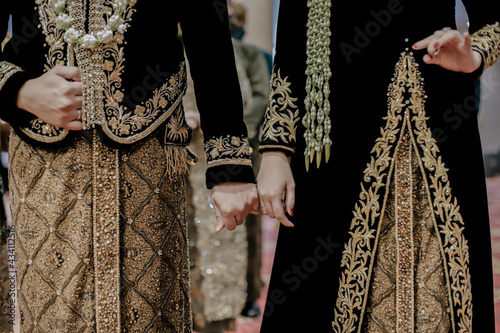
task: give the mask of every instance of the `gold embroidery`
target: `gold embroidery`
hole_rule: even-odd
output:
[[[415,313],[414,294],[414,271],[415,267],[413,230],[414,232],[413,200],[412,183],[413,185],[412,164],[412,152],[410,142],[404,140],[405,135],[396,150],[394,174],[395,182],[395,201],[396,206],[395,215],[396,266],[396,332],[404,332],[413,333],[415,329],[414,317]]]
[[[43,33],[45,34],[48,47],[46,71],[57,65],[73,65],[75,55],[77,64],[81,71],[83,90],[83,100],[82,117],[86,130],[97,125],[101,127],[107,136],[118,143],[127,144],[135,143],[149,135],[168,119],[178,107],[181,102],[186,86],[186,73],[184,63],[181,63],[179,72],[174,74],[160,87],[154,90],[152,96],[145,103],[138,105],[133,109],[129,109],[122,103],[124,98],[121,75],[125,67],[124,48],[119,46],[123,41],[124,36],[117,31],[115,40],[105,45],[100,45],[91,50],[76,45],[74,50],[67,47],[64,41],[64,30],[57,27],[56,22],[57,14],[50,0],[37,0]],[[36,119],[26,128],[20,129],[29,137],[40,142],[51,143],[61,141],[70,132],[47,124],[40,119]],[[90,32],[95,32],[102,28],[113,12],[110,7],[112,3],[102,0],[95,0],[88,3],[89,21]],[[68,2],[67,11],[73,21],[73,27],[77,30],[85,31],[86,23],[87,2],[73,0]],[[125,25],[130,23],[136,1],[132,0],[128,4],[123,15]]]
[[[290,87],[292,83],[288,82],[288,77],[281,78],[281,72],[274,69],[271,81],[270,103],[267,110],[264,122],[262,140],[286,144],[284,145],[274,145],[271,147],[278,147],[293,151],[294,149],[285,145],[296,142],[296,136],[297,124],[299,120],[299,114],[298,107],[294,104],[299,99],[291,97],[292,92]],[[261,147],[270,147],[269,143],[264,143]]]
[[[176,110],[171,116],[167,125],[167,128],[165,132],[165,143],[171,142],[180,143],[188,143],[190,136],[190,130],[185,120],[185,116],[184,109],[181,103]]]
[[[408,129],[409,114],[406,114],[404,127],[394,155],[394,169],[390,175],[387,187],[387,199],[380,222],[378,242],[374,257],[374,262],[366,309],[367,332],[391,331],[398,332],[429,332],[450,333],[450,318],[447,282],[439,231],[433,215],[431,197],[425,178],[425,171],[421,163],[411,134]]]
[[[10,77],[12,77],[15,73],[22,72],[21,68],[11,63],[5,61],[1,61],[3,62],[0,62],[0,91]]]
[[[206,159],[208,168],[220,165],[236,164],[239,165],[247,165],[251,166],[249,142],[247,138],[241,138],[233,136],[229,136],[225,137],[215,138],[205,142]]]
[[[96,317],[96,332],[121,332],[120,272],[121,268],[120,259],[120,181],[119,150],[104,146],[94,130],[93,147],[93,235],[94,259],[94,273],[96,281],[95,287]]]
[[[182,102],[182,98],[185,92],[187,80],[185,62],[181,63],[179,72],[174,74],[159,88],[154,90],[153,95],[144,105],[137,105],[134,110],[127,110],[121,103],[124,93],[118,89],[121,85],[121,80],[119,72],[123,67],[123,50],[119,50],[115,44],[115,48],[109,48],[104,52],[108,57],[106,61],[107,66],[113,66],[109,64],[117,64],[112,71],[106,71],[104,87],[106,120],[102,126],[105,133],[116,142],[130,144],[138,141],[149,135],[163,123],[172,116]],[[109,57],[112,57],[114,61],[110,61]],[[171,119],[171,123],[177,121]],[[181,118],[184,117],[182,113]]]
[[[18,297],[22,332],[96,332],[96,299],[94,291],[98,282],[94,276],[94,256],[100,247],[93,247],[93,196],[92,137],[78,136],[69,144],[69,148],[51,149],[36,148],[22,140],[13,132],[11,136],[10,166],[12,209],[16,235],[16,264],[19,292]],[[185,147],[170,145],[164,148],[156,136],[151,137],[120,151],[119,173],[121,186],[120,205],[121,279],[120,284],[121,332],[192,332],[190,304],[188,239],[185,214],[185,177],[187,170],[185,160]],[[100,202],[97,209],[106,209],[107,202]],[[106,175],[102,169],[99,175],[110,178],[109,169]]]
[[[57,28],[56,20],[58,15],[55,11],[52,1],[42,0],[36,0],[36,4],[38,5],[38,13],[42,30],[45,36],[46,44],[48,46],[48,50],[46,54],[46,59],[47,63],[44,70],[48,71],[58,65],[62,66],[66,65],[65,58],[65,44],[63,39],[64,35],[64,31]]]
[[[473,34],[472,36],[472,45],[473,49],[477,51],[481,54],[483,61],[484,69],[486,69],[494,64],[500,56],[500,23],[496,22],[495,24],[491,25],[487,25]]]
[[[468,245],[463,233],[463,222],[457,201],[452,195],[447,176],[447,170],[439,155],[439,150],[426,123],[427,119],[424,106],[424,92],[421,77],[412,54],[404,53],[396,67],[395,77],[389,89],[389,102],[388,115],[384,118],[387,122],[372,151],[373,156],[364,173],[364,182],[359,202],[355,206],[354,217],[351,223],[351,237],[345,245],[341,264],[344,269],[341,275],[339,291],[335,309],[335,319],[332,325],[335,332],[362,332],[364,316],[368,315],[368,324],[374,324],[373,307],[375,298],[367,305],[371,288],[377,288],[378,278],[373,265],[379,265],[381,261],[376,260],[377,251],[383,251],[387,246],[381,246],[381,229],[384,219],[391,218],[391,202],[388,198],[392,175],[401,185],[394,191],[401,193],[396,196],[395,209],[400,211],[392,215],[404,216],[408,210],[406,206],[402,205],[404,188],[401,178],[394,174],[396,168],[394,158],[396,140],[404,140],[405,130],[412,142],[412,151],[419,164],[426,193],[422,200],[428,200],[429,216],[433,221],[436,235],[440,235],[436,242],[440,249],[442,262],[438,259],[436,267],[443,267],[442,285],[441,289],[446,291],[447,296],[440,300],[446,314],[446,302],[453,307],[449,317],[452,332],[470,332],[472,311],[470,278],[469,271]],[[402,308],[393,303],[387,311],[397,311],[392,319],[406,315]],[[423,286],[418,284],[416,301],[417,311],[422,306],[419,302],[425,300],[425,294],[418,294]],[[398,323],[399,327],[403,332],[412,331],[412,325],[420,323],[416,322]],[[399,294],[398,302],[401,306],[413,302],[395,291],[394,302]],[[445,314],[442,318],[443,322],[439,332],[447,332]],[[393,255],[397,253],[401,246],[394,246]],[[437,311],[430,314],[439,317],[442,313]],[[429,257],[429,262],[436,262],[436,258]],[[403,223],[401,232],[408,229]],[[405,248],[405,256],[409,254],[409,249]],[[409,263],[412,257],[406,257]],[[385,187],[385,194],[381,193]],[[436,279],[436,285],[440,285]]]

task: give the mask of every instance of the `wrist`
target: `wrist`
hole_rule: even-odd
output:
[[[15,105],[20,109],[25,110],[29,112],[26,100],[26,88],[30,83],[31,80],[28,80],[23,84],[19,90],[17,95]]]

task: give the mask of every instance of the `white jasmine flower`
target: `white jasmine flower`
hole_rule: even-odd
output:
[[[118,27],[124,23],[123,19],[118,15],[117,14],[113,14],[110,18],[108,24],[109,27],[114,31],[118,29]]]
[[[116,0],[113,5],[113,7],[115,11],[120,13],[124,11],[126,9],[127,1],[125,0]]]
[[[72,44],[78,39],[79,35],[77,31],[73,28],[69,28],[66,32],[64,36],[64,40],[69,44]]]
[[[88,35],[83,36],[82,41],[82,47],[87,48],[91,48],[89,49],[95,48],[96,44],[97,46],[97,41],[96,37],[90,34],[86,34]]]
[[[60,13],[61,12],[65,9],[66,5],[66,1],[64,0],[55,0],[53,3],[54,8],[56,12]]]
[[[122,24],[117,28],[119,29],[117,29],[119,33],[124,34],[128,26],[126,25],[128,24]]]
[[[60,29],[67,30],[71,24],[72,20],[67,14],[61,14],[57,17],[56,22],[57,28]]]
[[[102,43],[106,44],[112,41],[114,37],[113,32],[108,28],[106,29],[98,32],[97,35],[97,40]]]

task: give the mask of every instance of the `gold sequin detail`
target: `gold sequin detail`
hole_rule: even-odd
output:
[[[263,148],[282,148],[294,152],[294,148],[289,146],[289,144],[295,144],[296,140],[296,136],[297,124],[299,120],[299,113],[298,106],[294,104],[298,99],[292,97],[291,84],[288,80],[288,77],[282,78],[281,71],[274,68],[271,80],[270,102],[265,115],[263,127],[262,141],[267,141],[260,146]],[[274,146],[269,142],[275,142]]]
[[[96,318],[97,332],[121,332],[120,298],[120,196],[119,153],[117,149],[109,148],[102,144],[94,131],[93,150],[93,231],[95,283]]]
[[[500,23],[496,22],[495,24],[491,25],[487,25],[473,34],[471,35],[472,41],[472,48],[480,53],[482,57],[483,61],[484,69],[492,66],[497,61],[500,56]]]
[[[96,242],[104,242],[103,246],[94,246],[94,218],[98,228],[109,227],[107,223],[102,224],[99,217],[114,218],[115,211],[114,200],[99,202],[95,208],[93,202],[93,179],[99,177],[98,183],[103,185],[97,199],[114,196],[118,179],[120,183],[120,265],[117,269],[121,282],[115,286],[120,290],[120,325],[108,318],[109,331],[148,332],[191,332],[191,315],[189,261],[185,200],[185,147],[170,145],[164,148],[156,137],[150,137],[131,147],[120,150],[119,178],[114,180],[115,165],[115,151],[104,147],[106,155],[98,155],[96,167],[104,167],[93,177],[93,145],[102,145],[86,136],[79,136],[67,147],[56,150],[39,148],[29,145],[13,133],[10,145],[10,182],[12,210],[16,234],[16,261],[18,293],[22,332],[40,331],[47,332],[96,332],[98,300],[95,291],[99,282],[116,281],[115,271],[100,279],[98,272],[105,273],[104,266],[95,268],[97,262],[111,268],[115,257],[103,257],[98,251],[118,241],[112,228],[104,231],[104,236],[97,236]],[[100,262],[93,256],[101,256]],[[110,297],[111,304],[117,302]]]
[[[373,156],[365,171],[359,202],[355,206],[354,217],[351,223],[351,237],[345,245],[341,264],[343,268],[335,310],[335,319],[332,325],[335,332],[384,332],[391,329],[398,332],[428,331],[447,332],[470,332],[472,310],[469,268],[468,245],[463,233],[463,222],[457,201],[452,195],[446,168],[439,155],[439,149],[428,127],[424,104],[425,96],[421,77],[412,54],[404,52],[397,65],[393,82],[389,87],[387,122],[372,151]],[[423,240],[427,240],[426,246],[422,245]],[[417,219],[423,221],[415,225]]]

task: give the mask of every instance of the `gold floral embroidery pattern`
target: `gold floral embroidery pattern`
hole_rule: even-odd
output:
[[[53,1],[41,0],[36,0],[36,4],[38,5],[38,10],[42,30],[45,36],[46,44],[48,47],[48,51],[46,54],[47,63],[44,69],[47,71],[53,68],[57,65],[66,66],[65,55],[66,46],[63,39],[64,37],[64,31],[57,28],[56,21],[58,14],[54,11]]]
[[[206,159],[208,168],[221,165],[235,164],[240,165],[246,165],[251,166],[249,142],[247,138],[242,138],[234,136],[229,136],[225,137],[215,138],[205,142]]]
[[[299,99],[292,97],[291,85],[287,77],[283,79],[281,76],[281,71],[274,69],[271,81],[270,102],[265,117],[262,138],[263,144],[260,146],[264,148],[269,147],[275,148],[278,147],[292,151],[295,149],[288,145],[296,143],[296,134],[297,124],[299,120],[299,113],[297,105],[293,104]],[[272,144],[269,142],[276,142],[276,144]]]
[[[481,55],[483,59],[484,69],[486,69],[494,64],[500,56],[500,25],[497,21],[494,25],[487,25],[473,34],[472,36],[472,46],[474,50],[478,51]]]
[[[106,120],[103,129],[106,134],[116,142],[129,144],[139,141],[150,134],[167,119],[171,116],[181,103],[186,87],[187,80],[185,62],[181,63],[179,72],[170,76],[169,80],[160,87],[153,91],[153,96],[143,104],[136,106],[134,110],[128,110],[121,104],[124,94],[119,88],[121,85],[120,72],[124,65],[123,51],[116,47],[107,49],[105,53],[108,58],[105,62],[104,66],[106,74],[104,87]],[[108,60],[111,56],[113,61]]]
[[[361,185],[362,190],[359,201],[356,205],[350,231],[351,237],[345,245],[341,264],[344,269],[341,275],[338,296],[334,312],[333,330],[338,333],[362,332],[368,294],[372,278],[372,272],[379,239],[379,226],[386,209],[388,187],[394,164],[393,157],[395,144],[402,135],[404,126],[408,126],[408,134],[415,138],[413,144],[418,147],[420,164],[428,183],[429,192],[428,199],[432,204],[434,217],[440,234],[441,247],[448,287],[449,304],[453,306],[451,316],[452,332],[471,332],[472,298],[469,269],[468,244],[463,234],[464,225],[457,201],[452,195],[446,168],[440,156],[438,146],[428,126],[424,105],[425,95],[418,67],[411,53],[404,52],[398,62],[393,82],[389,88],[388,114],[384,119],[388,122],[381,130],[382,136],[378,138],[372,152],[373,156],[364,173],[364,181]]]
[[[3,62],[0,62],[0,91],[10,77],[12,77],[15,73],[22,72],[21,68],[15,65],[5,61],[1,61]]]
[[[124,35],[117,32],[115,41],[99,47],[92,51],[86,50],[76,46],[75,50],[71,49],[67,50],[64,40],[64,30],[57,28],[56,22],[57,14],[50,0],[37,0],[42,29],[47,41],[48,46],[46,71],[57,65],[74,64],[75,60],[75,54],[82,72],[83,84],[88,87],[84,92],[84,100],[95,99],[97,104],[88,105],[84,102],[84,109],[94,109],[91,122],[100,125],[107,136],[118,143],[127,144],[135,143],[149,135],[170,117],[178,107],[181,102],[186,86],[186,72],[184,63],[180,63],[180,72],[172,74],[166,82],[152,93],[152,97],[132,110],[123,105],[124,94],[121,75],[125,67],[124,48],[120,46],[124,40]],[[48,143],[58,142],[65,138],[69,132],[65,130],[47,124],[40,119],[33,120],[29,127],[20,129],[29,137],[38,141]],[[70,2],[68,10],[75,18],[75,27],[80,29],[85,20],[81,12],[85,11],[85,4]],[[107,18],[112,14],[110,1],[97,1],[88,3],[93,9],[101,8]],[[127,8],[124,14],[124,23],[128,24],[132,19],[136,0],[129,0]],[[102,23],[103,19],[90,17],[90,21],[94,22],[96,26]],[[104,103],[97,101],[100,97],[104,99]],[[104,82],[96,87],[95,82]]]

